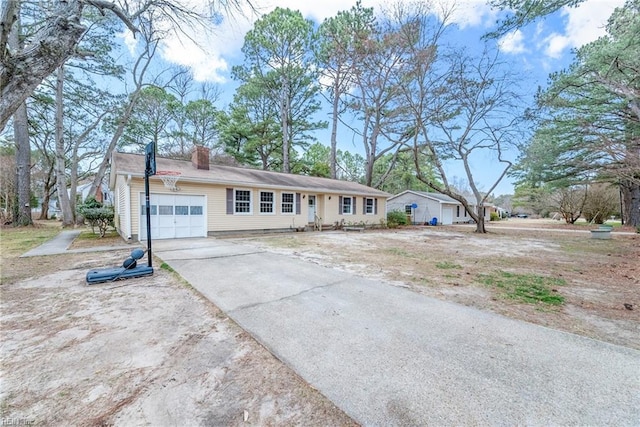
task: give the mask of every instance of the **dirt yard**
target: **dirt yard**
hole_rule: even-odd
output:
[[[93,268],[119,265],[128,254],[128,249],[86,254],[70,254],[30,258],[2,257],[2,284],[0,288],[1,341],[0,346],[1,380],[0,393],[2,425],[57,425],[94,426],[123,425],[208,425],[354,425],[353,421],[273,356],[216,308],[171,272],[158,267],[152,277],[89,286],[85,284],[86,271]]]
[[[353,421],[269,353],[215,307],[157,261],[154,277],[87,286],[84,275],[90,268],[119,265],[130,251],[114,251],[26,258],[2,254],[0,362],[1,366],[0,417],[15,424],[100,426],[123,425],[354,425]],[[410,227],[406,229],[353,232],[296,233],[235,238],[264,248],[370,277],[381,278],[423,294],[640,350],[640,235],[615,235],[612,240],[591,240],[589,234],[554,230],[557,224],[523,220],[490,225],[488,235],[476,235],[471,227]],[[527,274],[564,281],[550,290],[565,299],[561,305],[523,303],[505,296],[501,289],[483,284],[480,278],[500,272]],[[79,242],[73,247],[123,243],[118,238],[91,243]]]
[[[402,229],[358,232],[337,231],[318,233],[301,233],[253,237],[242,239],[273,251],[289,254],[319,264],[331,266],[365,276],[384,279],[426,295],[498,313],[510,317],[640,350],[640,234],[619,235],[614,232],[611,240],[591,239],[589,233],[574,231],[585,227],[567,227],[554,221],[525,219],[491,223],[487,235],[476,235],[472,226],[428,227],[410,227]],[[564,304],[525,303],[506,296],[499,287],[488,286],[482,282],[482,277],[495,276],[502,272],[553,279],[558,284],[549,291],[564,298]]]

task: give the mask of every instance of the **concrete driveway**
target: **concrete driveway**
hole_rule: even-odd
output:
[[[370,426],[411,425],[640,425],[640,352],[630,349],[510,319],[494,314],[430,298],[383,281],[367,279],[283,255],[271,253],[230,240],[191,239],[154,242],[154,253],[300,375],[359,423]]]

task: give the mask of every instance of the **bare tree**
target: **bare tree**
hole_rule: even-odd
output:
[[[417,70],[417,74],[427,73],[427,79],[416,78],[406,92],[406,98],[413,110],[413,121],[408,127],[416,160],[421,154],[430,159],[437,172],[436,180],[425,174],[419,162],[415,162],[419,179],[434,190],[450,196],[462,204],[476,223],[476,232],[486,233],[485,224],[484,205],[490,195],[512,166],[512,162],[507,155],[507,151],[515,149],[522,137],[518,123],[522,116],[516,81],[501,65],[498,54],[485,51],[480,58],[471,58],[461,52],[446,56],[441,63],[429,70]],[[498,178],[483,192],[471,168],[471,160],[479,155],[487,156],[491,152],[502,169],[498,171]],[[445,166],[454,163],[461,166],[475,199],[477,210],[472,209],[468,200],[455,189]],[[428,51],[417,50],[415,60],[418,65],[422,58],[430,58]]]
[[[82,20],[85,7],[97,8],[101,13],[113,13],[135,34],[139,30],[135,24],[144,13],[151,10],[157,18],[162,18],[177,28],[188,23],[195,25],[207,21],[208,17],[185,4],[160,0],[130,3],[123,1],[120,6],[106,0],[69,0],[57,2],[50,2],[51,6],[44,9],[44,15],[39,27],[20,49],[13,49],[8,46],[9,34],[18,21],[22,0],[6,0],[3,4],[0,19],[0,131],[4,128],[5,124],[17,109],[33,92],[35,88],[73,55],[80,40],[88,28]],[[239,11],[241,5],[246,4],[253,8],[250,0],[208,0],[212,14],[221,9]]]
[[[581,217],[588,193],[587,186],[573,186],[571,187],[559,188],[550,196],[551,207],[559,212],[567,224],[573,224]]]

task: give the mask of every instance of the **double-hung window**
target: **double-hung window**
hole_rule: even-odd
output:
[[[274,206],[274,192],[262,191],[260,193],[260,214],[271,214],[275,213]]]
[[[242,190],[236,189],[234,193],[234,213],[239,214],[251,214],[252,212],[251,205],[252,207],[251,194],[251,190]]]
[[[288,193],[285,192],[281,193],[281,213],[286,214],[293,214],[294,212],[294,206],[295,202],[294,193]]]
[[[370,215],[376,214],[375,213],[375,208],[374,199],[372,198],[365,198],[365,214]]]
[[[342,197],[342,214],[353,214],[353,198],[351,197]]]

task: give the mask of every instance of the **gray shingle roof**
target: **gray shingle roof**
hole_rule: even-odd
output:
[[[409,190],[403,192],[393,196],[390,198],[394,198],[404,193],[408,192],[433,199],[443,203],[460,204],[460,202],[447,195],[439,193]],[[476,205],[476,201],[466,198],[470,205]]]
[[[169,171],[180,172],[180,181],[208,183],[237,186],[245,186],[267,188],[279,188],[295,190],[383,197],[389,197],[391,194],[357,183],[346,181],[252,169],[211,164],[209,170],[196,169],[190,161],[169,159],[156,157],[156,171]],[[115,152],[112,156],[111,187],[115,183],[115,175],[130,175],[136,177],[144,177],[145,155]]]

